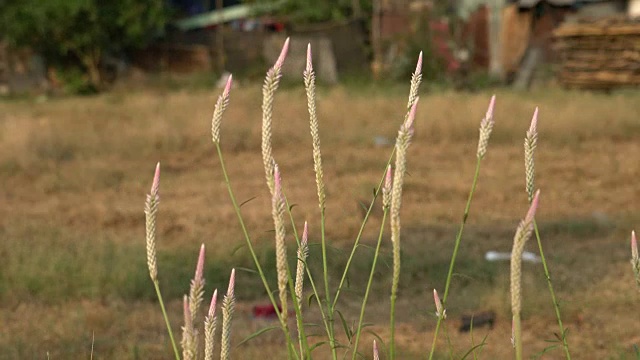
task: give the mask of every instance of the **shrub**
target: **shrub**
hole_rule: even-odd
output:
[[[97,90],[105,86],[101,72],[105,56],[116,55],[133,48],[141,47],[163,28],[167,18],[163,0],[111,0],[107,1],[95,0],[7,0],[0,3],[0,33],[11,46],[28,46],[43,54],[48,62],[64,68],[79,67],[87,76],[87,84]]]

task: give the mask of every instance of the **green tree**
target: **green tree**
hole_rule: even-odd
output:
[[[275,10],[276,14],[287,16],[288,20],[292,22],[301,24],[343,20],[354,17],[360,17],[366,14],[371,8],[371,0],[275,0],[245,0],[246,3],[259,4],[278,4]]]
[[[96,89],[104,87],[100,69],[105,55],[118,53],[142,46],[163,28],[167,18],[163,0],[45,0],[0,0],[0,35],[14,47],[27,46],[43,54],[47,61],[55,63],[77,63],[88,76],[90,85]]]

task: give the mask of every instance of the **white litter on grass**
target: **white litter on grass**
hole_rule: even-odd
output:
[[[485,260],[490,261],[503,261],[510,260],[511,256],[511,252],[505,252],[489,251],[485,253]],[[541,262],[541,258],[533,253],[528,251],[524,251],[522,256],[522,260],[526,262],[537,263]]]

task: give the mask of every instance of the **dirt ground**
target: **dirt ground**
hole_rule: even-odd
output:
[[[233,266],[240,256],[230,255],[243,241],[210,137],[210,120],[217,91],[158,91],[148,90],[37,102],[30,98],[0,101],[0,248],[0,325],[0,359],[43,358],[49,352],[51,359],[89,358],[94,344],[95,358],[168,359],[172,355],[158,305],[145,289],[153,287],[145,276],[143,202],[158,160],[162,165],[159,247],[165,254],[195,254],[201,241],[207,245],[209,259]],[[536,155],[536,183],[542,194],[537,220],[559,298],[572,353],[576,359],[633,359],[633,344],[640,344],[639,292],[635,287],[629,263],[629,233],[640,221],[635,199],[640,199],[640,93],[633,91],[605,94],[543,89],[529,93],[497,92],[494,132],[482,166],[448,307],[447,331],[456,359],[487,336],[479,359],[511,358],[508,264],[483,261],[486,250],[510,251],[515,226],[527,210],[521,145],[535,106],[540,108],[538,149]],[[486,109],[491,93],[426,92],[421,94],[414,139],[410,148],[402,211],[404,269],[398,309],[400,358],[424,358],[431,345],[435,321],[431,289],[442,289],[454,239],[474,173],[478,125]],[[372,190],[381,178],[406,106],[406,89],[354,88],[339,87],[319,90],[318,105],[327,196],[327,236],[333,247],[349,248],[364,216],[359,203],[370,201]],[[270,201],[260,154],[260,84],[247,83],[233,90],[230,105],[223,122],[221,143],[233,188],[240,203],[247,225],[257,244],[271,244]],[[273,150],[300,229],[303,220],[309,221],[312,243],[319,240],[319,219],[304,92],[299,87],[279,91],[275,103]],[[540,264],[527,264],[524,269],[524,340],[526,357],[563,358],[560,349],[543,352],[558,331]],[[373,332],[388,341],[388,267],[381,268],[367,314]],[[276,329],[236,348],[236,358],[280,358],[282,338]],[[251,306],[264,300],[248,289],[249,299],[240,298],[233,344],[272,321],[252,318]],[[473,335],[457,331],[462,315],[487,310],[496,311],[495,326],[476,328]],[[341,304],[349,319],[358,319],[358,286]],[[375,211],[362,239],[372,245],[380,225],[381,211]],[[179,296],[169,297],[169,310],[177,334],[181,317]],[[208,287],[226,288],[227,268]],[[438,343],[439,357],[448,358],[447,344],[442,332]],[[360,350],[369,357],[372,335],[365,336]],[[316,310],[309,308],[310,321],[319,321]],[[113,283],[107,280],[112,272],[123,278]],[[320,347],[316,355],[322,360],[327,347]],[[88,256],[99,249],[100,261]],[[195,259],[184,266],[189,275]],[[127,261],[130,251],[140,262]],[[526,250],[538,251],[533,241]]]

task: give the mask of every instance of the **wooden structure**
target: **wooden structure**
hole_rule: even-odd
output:
[[[554,31],[554,36],[556,40],[556,47],[560,54],[560,64],[561,68],[558,74],[559,82],[568,87],[602,89],[640,85],[640,19],[631,19],[623,17],[594,20],[580,20],[574,23],[566,23]]]

